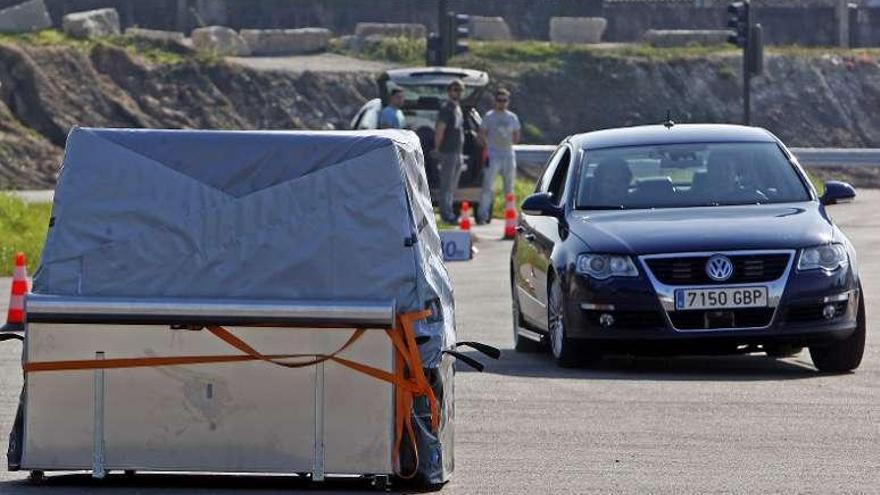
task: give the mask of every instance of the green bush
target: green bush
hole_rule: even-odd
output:
[[[28,203],[8,194],[0,194],[0,250],[0,275],[11,275],[13,267],[15,253],[20,251],[25,254],[28,267],[28,273],[32,274],[38,265],[40,255],[48,227],[48,223],[51,212],[51,203]]]
[[[356,50],[346,47],[340,39],[331,40],[330,50],[334,52],[363,59],[378,60],[416,66],[424,65],[426,49],[426,40],[422,38],[415,39],[408,37],[379,37],[362,41],[360,49]]]

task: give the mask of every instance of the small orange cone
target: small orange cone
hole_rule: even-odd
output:
[[[512,239],[515,237],[515,233],[517,214],[515,206],[515,197],[513,193],[506,194],[505,217],[504,239]]]
[[[24,331],[24,299],[25,295],[28,291],[26,268],[24,254],[20,252],[15,254],[15,264],[9,306],[8,310],[7,321],[0,331],[19,332]]]
[[[459,226],[461,231],[470,231],[471,227],[470,214],[470,205],[468,201],[462,201],[460,209],[460,215]]]

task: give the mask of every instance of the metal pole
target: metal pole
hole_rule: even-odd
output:
[[[450,32],[448,18],[448,0],[438,0],[438,33],[441,38],[441,54],[440,58],[442,66],[446,66],[447,61],[451,54],[449,49],[450,43]]]
[[[752,22],[752,16],[751,7],[747,2],[746,7],[746,41],[743,50],[743,114],[744,125],[750,125],[750,82],[751,76],[749,68],[749,62],[751,46],[750,37]]]
[[[747,54],[748,48],[744,49],[743,66],[743,109],[744,115],[743,117],[744,125],[750,125],[750,81],[751,77],[748,66],[747,59],[748,55]]]

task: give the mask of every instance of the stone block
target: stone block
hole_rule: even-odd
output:
[[[501,17],[495,17],[473,16],[469,16],[469,27],[470,37],[477,40],[513,40],[511,32],[505,20]]]
[[[377,35],[387,37],[395,37],[426,38],[426,29],[424,25],[415,23],[386,23],[360,22],[356,24],[355,35],[360,38],[364,38]]]
[[[243,38],[231,28],[220,26],[210,26],[208,27],[198,28],[192,31],[191,35],[193,46],[196,50],[200,51],[211,52],[226,56],[246,56],[252,54],[249,46]]]
[[[730,32],[725,30],[649,30],[645,32],[643,39],[652,46],[657,47],[711,46],[723,44],[726,42]]]
[[[30,0],[25,2],[0,10],[0,32],[7,33],[12,33],[27,32],[50,28],[51,22],[43,0]]]
[[[322,52],[326,50],[331,37],[331,32],[324,28],[300,28],[297,29],[241,30],[241,36],[250,48],[253,55],[278,55]]]
[[[71,13],[62,17],[62,27],[64,32],[68,35],[75,38],[94,38],[112,36],[120,34],[120,22],[118,12],[112,8],[104,8],[100,9]]]
[[[605,30],[607,26],[607,19],[598,17],[552,17],[550,21],[550,41],[558,43],[566,43],[591,44],[600,43]]]

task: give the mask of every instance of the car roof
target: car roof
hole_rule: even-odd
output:
[[[455,79],[460,79],[467,86],[483,86],[487,85],[489,81],[489,77],[486,72],[470,69],[451,67],[419,67],[417,68],[410,68],[392,69],[387,71],[388,78],[395,83],[401,85],[441,85],[445,86]]]
[[[668,144],[711,142],[777,142],[776,137],[764,128],[722,124],[676,124],[669,127],[662,125],[650,125],[609,129],[573,135],[568,139],[576,148],[585,149],[597,149],[613,147]]]

